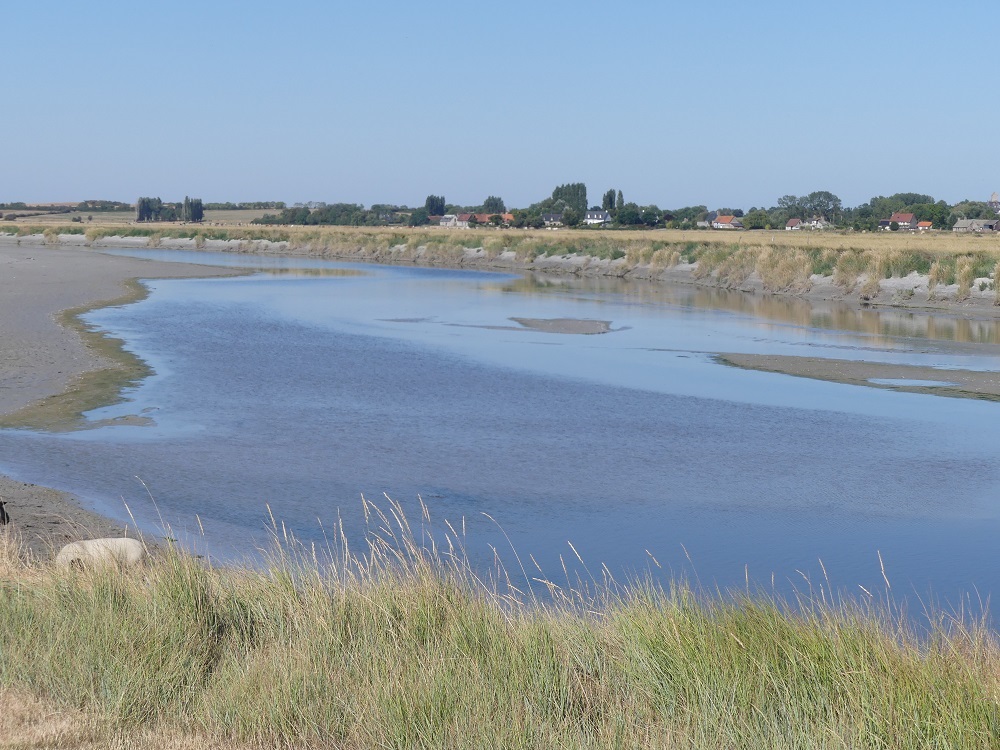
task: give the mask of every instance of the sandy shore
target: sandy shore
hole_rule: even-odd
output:
[[[138,299],[146,292],[135,280],[139,278],[171,278],[231,275],[233,270],[115,257],[87,250],[53,246],[0,246],[0,418],[7,424],[30,423],[29,415],[41,413],[44,418],[52,418],[52,396],[77,391],[80,380],[94,373],[103,373],[109,383],[127,376],[134,364],[115,354],[115,347],[96,347],[81,336],[81,331],[65,325],[64,311],[86,309]],[[12,520],[8,527],[19,533],[33,553],[44,559],[56,548],[68,541],[89,536],[121,535],[124,527],[84,508],[72,495],[0,476],[0,495]],[[57,406],[66,409],[66,398]]]

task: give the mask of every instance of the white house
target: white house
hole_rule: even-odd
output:
[[[439,225],[443,227],[457,228],[457,215],[443,215],[440,220]]]
[[[611,217],[608,211],[604,210],[597,210],[593,211],[587,211],[584,218],[584,223],[588,225],[601,225],[611,222]]]

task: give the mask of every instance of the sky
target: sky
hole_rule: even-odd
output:
[[[423,205],[427,194],[444,195],[449,203],[474,206],[491,194],[518,208],[540,201],[558,184],[583,181],[592,205],[611,187],[642,206],[772,207],[782,195],[830,190],[849,207],[895,192],[918,192],[949,201],[984,200],[1000,188],[1000,153],[993,147],[1000,102],[992,88],[997,62],[990,31],[1000,18],[997,0],[790,2],[565,1],[476,3],[209,0],[164,3],[48,1],[5,6],[0,66],[0,202],[199,197],[207,202],[275,200]]]

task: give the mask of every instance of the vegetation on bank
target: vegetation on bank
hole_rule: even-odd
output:
[[[23,562],[12,535],[0,535],[0,633],[0,686],[84,711],[107,738],[148,732],[257,746],[539,748],[562,747],[767,747],[992,748],[1000,741],[1000,644],[984,622],[939,616],[920,634],[896,607],[867,594],[856,601],[831,597],[827,583],[808,587],[791,605],[754,593],[705,598],[681,582],[664,589],[650,583],[620,585],[609,578],[577,587],[545,580],[537,571],[498,571],[497,583],[487,583],[466,565],[454,534],[438,547],[419,546],[397,507],[385,513],[368,504],[374,522],[366,554],[352,557],[344,548],[324,556],[284,538],[263,568],[216,568],[171,549],[140,572],[76,572]]]
[[[502,258],[505,263],[530,268],[546,257],[575,255],[584,260],[615,262],[600,272],[623,276],[634,273],[652,278],[683,263],[695,278],[738,289],[755,276],[766,291],[798,293],[810,289],[815,275],[830,277],[846,293],[855,293],[865,300],[878,298],[884,280],[916,273],[928,278],[931,297],[947,286],[954,287],[949,294],[959,299],[967,298],[973,289],[997,291],[992,277],[1000,258],[1000,238],[989,234],[834,233],[774,232],[713,233],[656,230],[621,233],[588,231],[462,230],[435,228],[377,228],[298,226],[181,226],[168,224],[67,226],[18,224],[9,228],[20,236],[43,234],[46,242],[58,243],[60,234],[83,235],[90,245],[108,237],[138,237],[154,247],[164,240],[187,239],[198,249],[210,241],[223,241],[237,251],[303,254],[325,257],[442,264],[489,263]]]

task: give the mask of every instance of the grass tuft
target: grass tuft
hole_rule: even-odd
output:
[[[491,583],[466,564],[461,539],[453,530],[422,547],[399,506],[364,505],[371,523],[364,553],[350,553],[343,537],[324,551],[298,544],[275,524],[275,543],[264,566],[218,568],[171,548],[144,571],[73,573],[22,558],[16,539],[0,535],[0,685],[9,693],[83,711],[99,737],[141,737],[151,747],[161,738],[188,737],[190,746],[314,747],[880,747],[994,747],[1000,722],[1000,647],[984,621],[938,616],[919,634],[888,598],[837,599],[823,586],[786,603],[767,593],[707,597],[680,581],[664,588],[650,582],[597,583],[574,589],[536,576],[533,590],[502,571]]]

